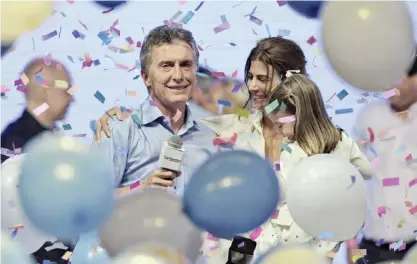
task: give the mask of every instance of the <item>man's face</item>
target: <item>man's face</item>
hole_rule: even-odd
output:
[[[151,61],[148,66],[148,72],[143,72],[142,74],[145,84],[148,88],[153,99],[158,103],[169,106],[184,106],[190,97],[192,92],[196,85],[197,79],[196,74],[197,64],[194,50],[186,43],[182,41],[175,41],[171,44],[166,44],[152,48]]]

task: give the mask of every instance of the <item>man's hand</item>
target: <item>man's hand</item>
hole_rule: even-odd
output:
[[[132,113],[132,109],[126,109],[126,112],[122,112],[120,108],[121,107],[114,107],[112,108],[107,110],[96,123],[96,131],[94,137],[94,141],[99,142],[100,142],[101,138],[101,133],[102,131],[107,135],[105,136],[110,137],[110,130],[108,125],[108,121],[112,116],[116,116],[117,119],[121,121],[125,119],[126,117]]]
[[[148,187],[154,186],[163,187],[173,187],[174,185],[174,179],[182,174],[180,173],[182,172],[175,173],[171,171],[161,170],[163,169],[156,169],[148,178],[141,182],[141,185]]]

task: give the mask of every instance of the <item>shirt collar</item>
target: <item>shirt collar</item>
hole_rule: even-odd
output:
[[[250,116],[252,120],[252,125],[253,129],[255,129],[262,134],[262,125],[263,115],[262,111],[258,111],[256,112]]]
[[[156,105],[151,98],[152,97],[148,97],[146,101],[141,105],[141,109],[143,125],[146,125],[151,123],[158,119],[163,118],[164,118],[164,116],[160,110]],[[194,119],[192,115],[192,113],[187,102],[186,107],[186,116],[184,124],[184,129],[188,130],[193,127],[195,127],[199,130],[199,127],[197,123]]]

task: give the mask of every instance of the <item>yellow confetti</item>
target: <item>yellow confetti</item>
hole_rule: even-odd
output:
[[[25,73],[23,73],[20,77],[20,78],[22,82],[25,86],[29,83],[29,79]]]
[[[139,96],[139,92],[137,91],[126,91],[127,96]]]
[[[398,223],[397,228],[402,228],[405,222],[405,220],[402,220]]]
[[[72,95],[78,90],[78,86],[76,85],[72,86],[69,90],[68,88],[67,94],[68,93]]]
[[[65,89],[69,88],[69,86],[67,82],[63,80],[55,80],[55,88],[58,88]]]
[[[315,55],[321,55],[322,53],[323,52],[319,50],[315,50],[314,54],[315,52]]]
[[[250,114],[250,111],[243,109],[240,108],[236,109],[236,110],[235,114],[239,115],[239,116],[248,118]]]
[[[358,259],[365,257],[362,255],[353,255],[352,258],[353,263],[356,263]]]
[[[407,111],[399,112],[398,111],[397,116],[403,119],[406,119],[408,116],[408,109]]]
[[[62,259],[66,260],[70,260],[72,256],[72,252],[68,251],[62,256]]]

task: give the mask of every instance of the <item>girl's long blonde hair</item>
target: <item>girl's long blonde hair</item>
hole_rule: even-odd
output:
[[[278,99],[280,109],[283,103],[289,113],[295,115],[296,120],[294,130],[294,137],[290,140],[296,141],[305,152],[309,156],[322,153],[329,153],[334,150],[341,139],[341,132],[332,122],[326,111],[323,99],[320,91],[316,84],[305,76],[300,74],[295,74],[283,80],[271,94],[269,102],[271,103]]]

